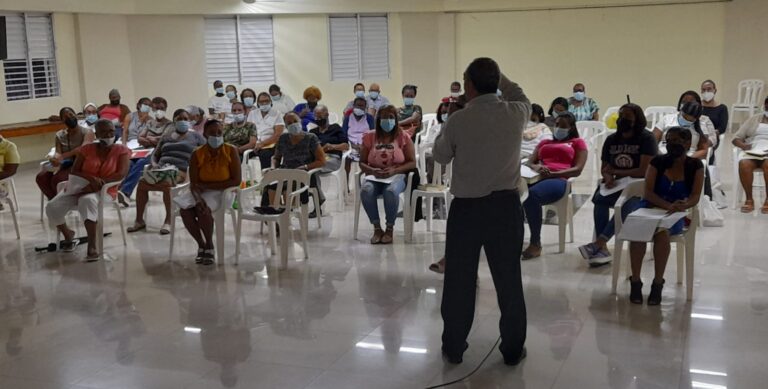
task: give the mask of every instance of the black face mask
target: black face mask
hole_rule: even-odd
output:
[[[78,122],[76,118],[69,117],[64,120],[64,124],[69,128],[73,128],[77,127],[78,123]]]
[[[308,107],[313,109],[317,106],[317,102],[309,102],[307,103]]]
[[[119,99],[117,100],[110,100],[110,105],[115,106],[120,104],[120,100]]]
[[[672,158],[676,159],[686,154],[686,150],[685,148],[682,144],[676,143],[667,143],[666,147],[667,149],[667,154]]]
[[[628,120],[623,118],[619,118],[617,121],[617,132],[621,134],[632,133],[634,130],[634,122]]]
[[[314,120],[315,124],[316,124],[321,127],[325,127],[327,123],[327,118],[317,118]]]

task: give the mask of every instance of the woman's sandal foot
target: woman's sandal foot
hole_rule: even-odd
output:
[[[75,251],[76,248],[80,241],[76,238],[71,239],[62,243],[61,244],[61,250],[64,252],[71,252]]]
[[[203,255],[202,265],[207,266],[213,265],[215,263],[214,258],[214,250],[212,249],[205,249]]]
[[[164,223],[159,232],[160,235],[166,235],[170,234],[170,224],[168,223]]]
[[[85,262],[94,262],[99,260],[100,255],[97,251],[89,249],[87,255],[85,259]]]
[[[768,201],[766,201],[760,209],[760,212],[763,214],[768,214]]]
[[[740,209],[742,213],[750,213],[754,211],[754,201],[752,200],[746,200],[744,204],[745,205],[742,205]]]
[[[195,263],[198,264],[202,264],[204,260],[204,252],[205,250],[201,248],[199,248],[195,259]]]
[[[428,269],[436,273],[440,274],[444,274],[445,268],[445,258],[443,258],[438,261],[434,263],[431,264]]]
[[[134,225],[126,229],[127,232],[130,233],[141,231],[146,229],[146,224],[134,224]]]

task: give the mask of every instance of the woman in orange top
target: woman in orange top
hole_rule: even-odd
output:
[[[239,186],[241,179],[240,163],[238,151],[234,146],[224,143],[223,134],[223,123],[217,120],[209,120],[204,127],[204,135],[207,139],[207,143],[194,151],[189,164],[189,173],[190,185],[189,190],[173,199],[181,208],[180,212],[184,225],[198,244],[198,253],[195,261],[197,264],[210,265],[214,264],[214,247],[212,238],[214,223],[212,213],[218,210],[220,206],[231,206],[232,199],[221,198],[225,189],[235,186]]]
[[[73,251],[79,242],[74,237],[74,232],[66,226],[65,216],[70,210],[78,209],[83,220],[88,238],[87,261],[96,261],[100,254],[96,249],[96,225],[98,218],[98,195],[104,185],[111,182],[122,180],[128,172],[129,160],[131,152],[126,146],[114,144],[115,130],[114,124],[110,120],[100,119],[95,124],[95,131],[98,142],[86,144],[79,148],[65,190],[54,197],[46,206],[46,212],[51,224],[56,226],[64,237],[63,250],[69,252]],[[109,194],[115,196],[116,188]]]

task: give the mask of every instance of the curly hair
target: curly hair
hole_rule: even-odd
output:
[[[319,88],[315,86],[311,86],[307,88],[306,88],[303,93],[303,97],[306,101],[309,97],[314,97],[318,100],[322,99],[322,94]]]

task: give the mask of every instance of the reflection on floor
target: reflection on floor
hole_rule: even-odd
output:
[[[371,229],[362,227],[359,242],[351,238],[353,212],[330,212],[320,231],[310,222],[310,260],[302,261],[301,245],[293,245],[288,270],[278,270],[256,225],[248,225],[240,266],[231,265],[234,240],[228,229],[225,266],[205,268],[193,264],[194,244],[182,228],[177,238],[177,253],[171,262],[167,257],[169,238],[156,235],[163,218],[160,198],[151,196],[150,231],[131,235],[125,248],[117,235],[105,240],[105,248],[115,260],[83,264],[84,248],[75,253],[34,254],[33,246],[46,243],[32,171],[28,167],[15,179],[21,195],[22,241],[15,240],[9,215],[0,216],[0,343],[0,388],[419,388],[451,381],[473,370],[496,342],[499,314],[487,265],[481,264],[477,313],[463,365],[445,365],[440,354],[442,279],[426,267],[443,253],[445,223],[437,221],[431,233],[418,223],[413,244],[403,244],[400,224],[392,247],[365,244]],[[768,342],[768,270],[763,242],[768,216],[740,214],[726,209],[726,227],[701,229],[697,245],[694,303],[686,304],[684,288],[669,281],[661,307],[634,306],[627,302],[627,284],[620,285],[619,296],[610,295],[610,266],[590,271],[575,247],[591,238],[591,202],[576,213],[576,244],[569,244],[565,254],[557,254],[556,227],[544,226],[545,256],[522,264],[528,312],[528,358],[517,368],[506,367],[496,350],[469,380],[451,387],[476,388],[765,388]],[[588,195],[593,189],[588,179],[576,191]],[[115,214],[108,212],[110,230],[117,234]],[[675,267],[669,266],[667,279],[674,280]],[[326,210],[337,209],[330,200]]]

